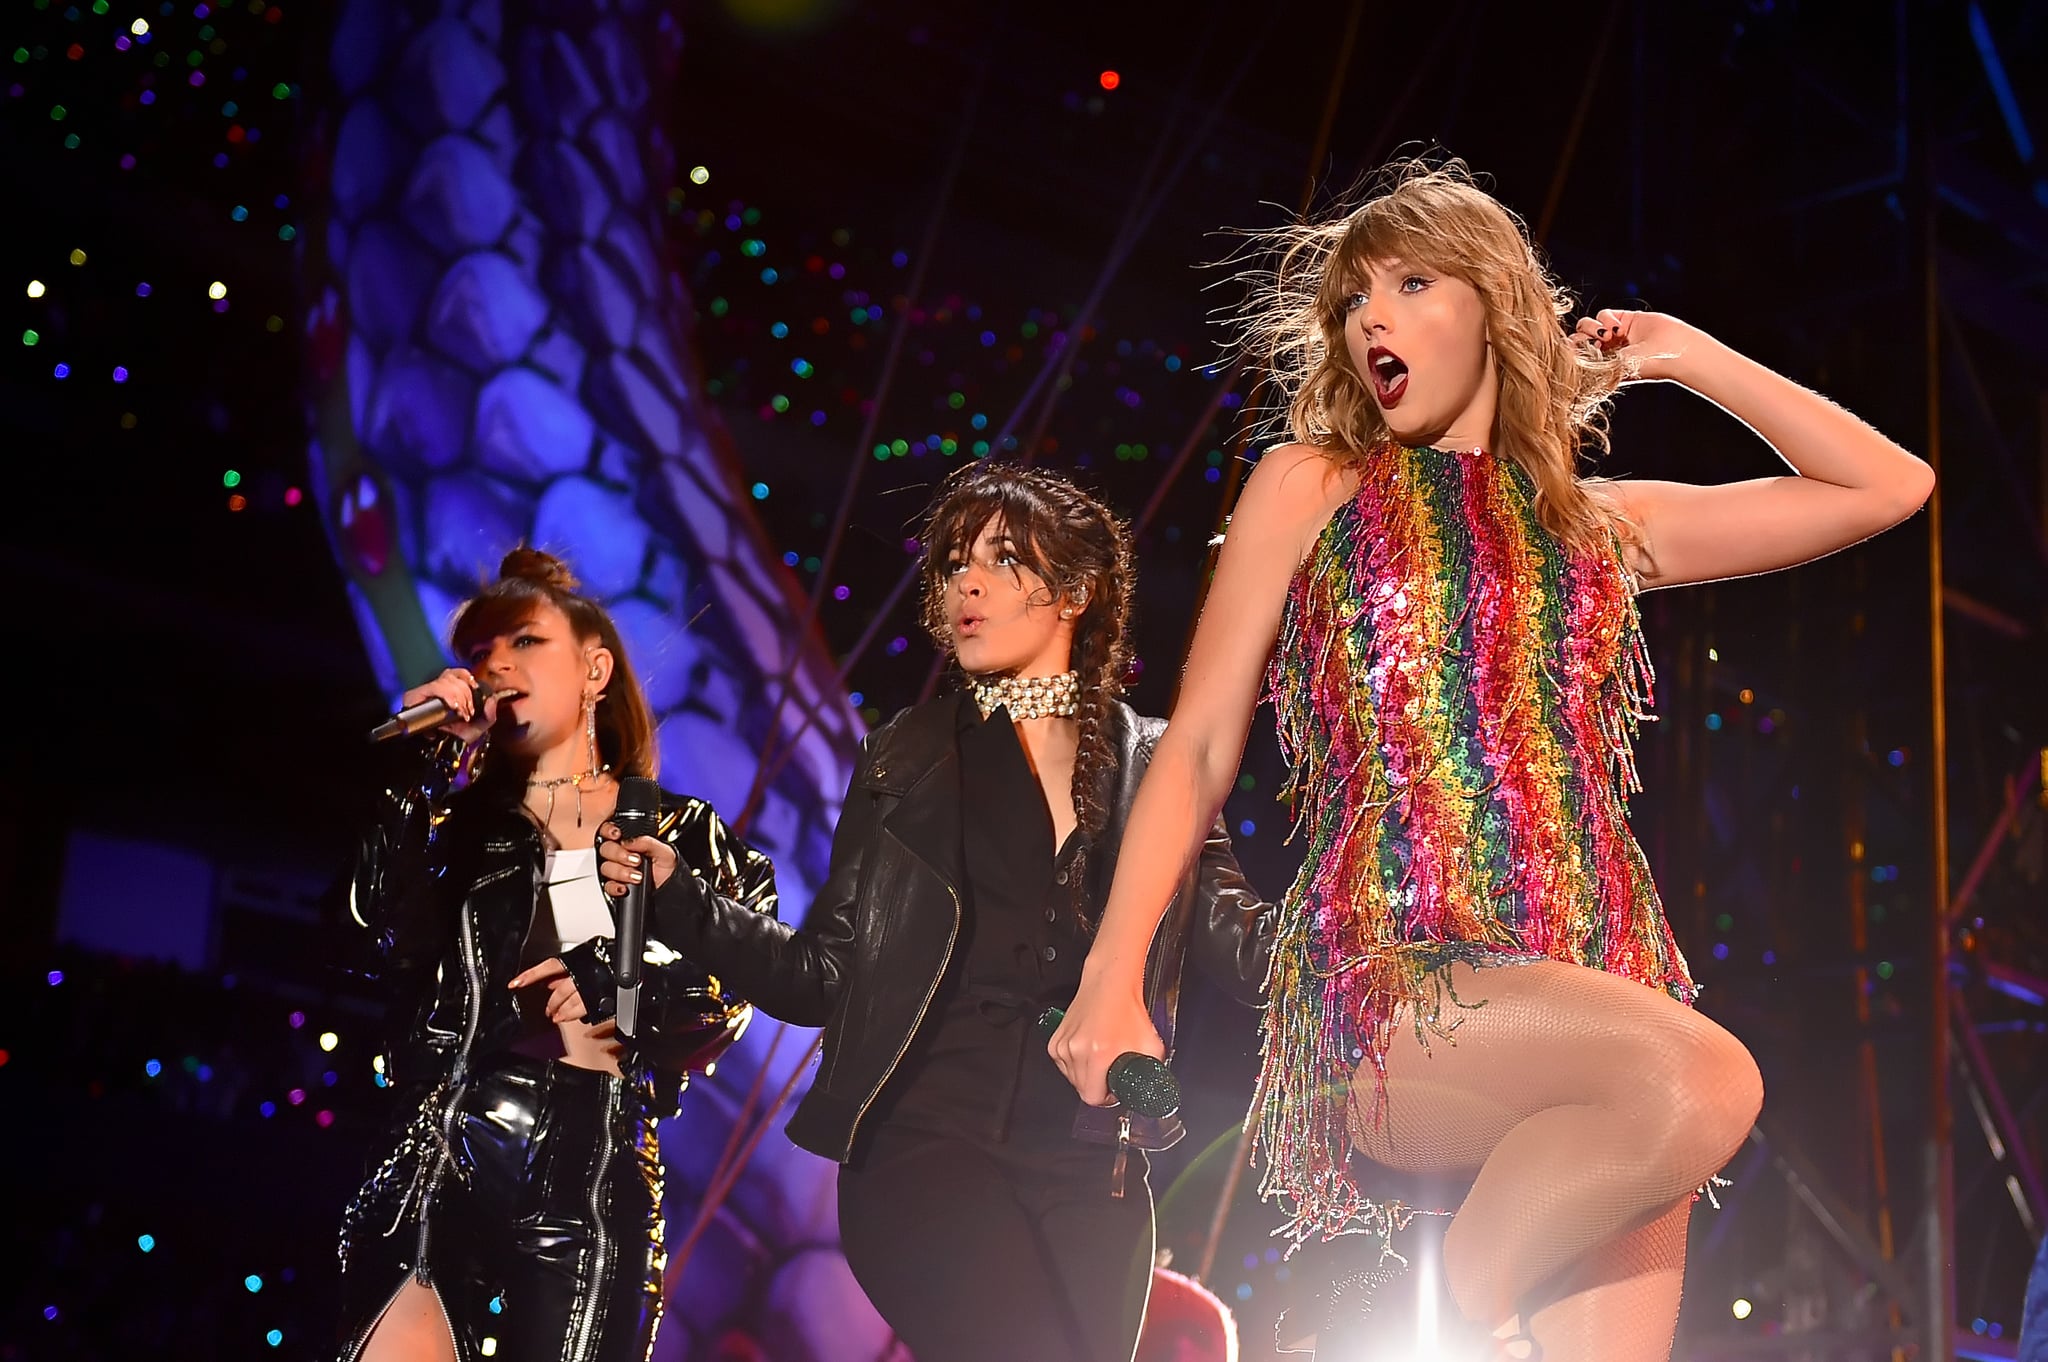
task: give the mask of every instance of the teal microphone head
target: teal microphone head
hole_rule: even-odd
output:
[[[1132,1051],[1113,1061],[1107,1073],[1107,1085],[1122,1105],[1137,1115],[1158,1119],[1169,1117],[1176,1113],[1180,1104],[1180,1096],[1177,1080],[1169,1066],[1155,1057]]]

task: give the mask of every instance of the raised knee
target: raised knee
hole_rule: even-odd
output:
[[[1719,1027],[1705,1027],[1659,1047],[1658,1063],[1641,1072],[1634,1108],[1641,1128],[1647,1159],[1690,1189],[1719,1171],[1741,1147],[1762,1108],[1763,1082],[1755,1060],[1737,1039]]]

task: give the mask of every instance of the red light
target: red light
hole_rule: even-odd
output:
[[[1099,77],[1100,86],[1105,90],[1114,90],[1118,88],[1121,79],[1119,73],[1114,70],[1104,70]]]
[[[284,496],[284,501],[287,506],[296,507],[303,500],[303,494],[300,488],[295,486],[288,488]]]
[[[228,502],[228,509],[232,512],[238,512],[244,509],[247,504],[246,498],[240,494],[236,494],[229,497]]]

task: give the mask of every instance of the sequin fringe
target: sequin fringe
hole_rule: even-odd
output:
[[[1404,1006],[1422,1043],[1449,1038],[1461,1020],[1448,969],[1554,958],[1627,976],[1691,1002],[1694,990],[1625,817],[1628,797],[1640,787],[1632,746],[1652,701],[1654,677],[1618,544],[1607,554],[1571,554],[1540,526],[1528,476],[1506,459],[1386,445],[1366,458],[1358,494],[1333,516],[1293,585],[1267,685],[1291,778],[1283,794],[1305,846],[1302,870],[1286,896],[1269,976],[1261,1074],[1250,1119],[1265,1166],[1260,1191],[1281,1201],[1289,1239],[1389,1232],[1410,1208],[1373,1202],[1349,1175],[1352,1075],[1369,1062],[1383,1085],[1386,1048]],[[1365,1119],[1383,1120],[1383,1090]]]

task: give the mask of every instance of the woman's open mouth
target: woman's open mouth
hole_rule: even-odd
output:
[[[1384,409],[1393,409],[1404,396],[1408,378],[1408,369],[1404,361],[1385,347],[1375,346],[1367,352],[1367,368],[1369,378],[1380,406]]]

